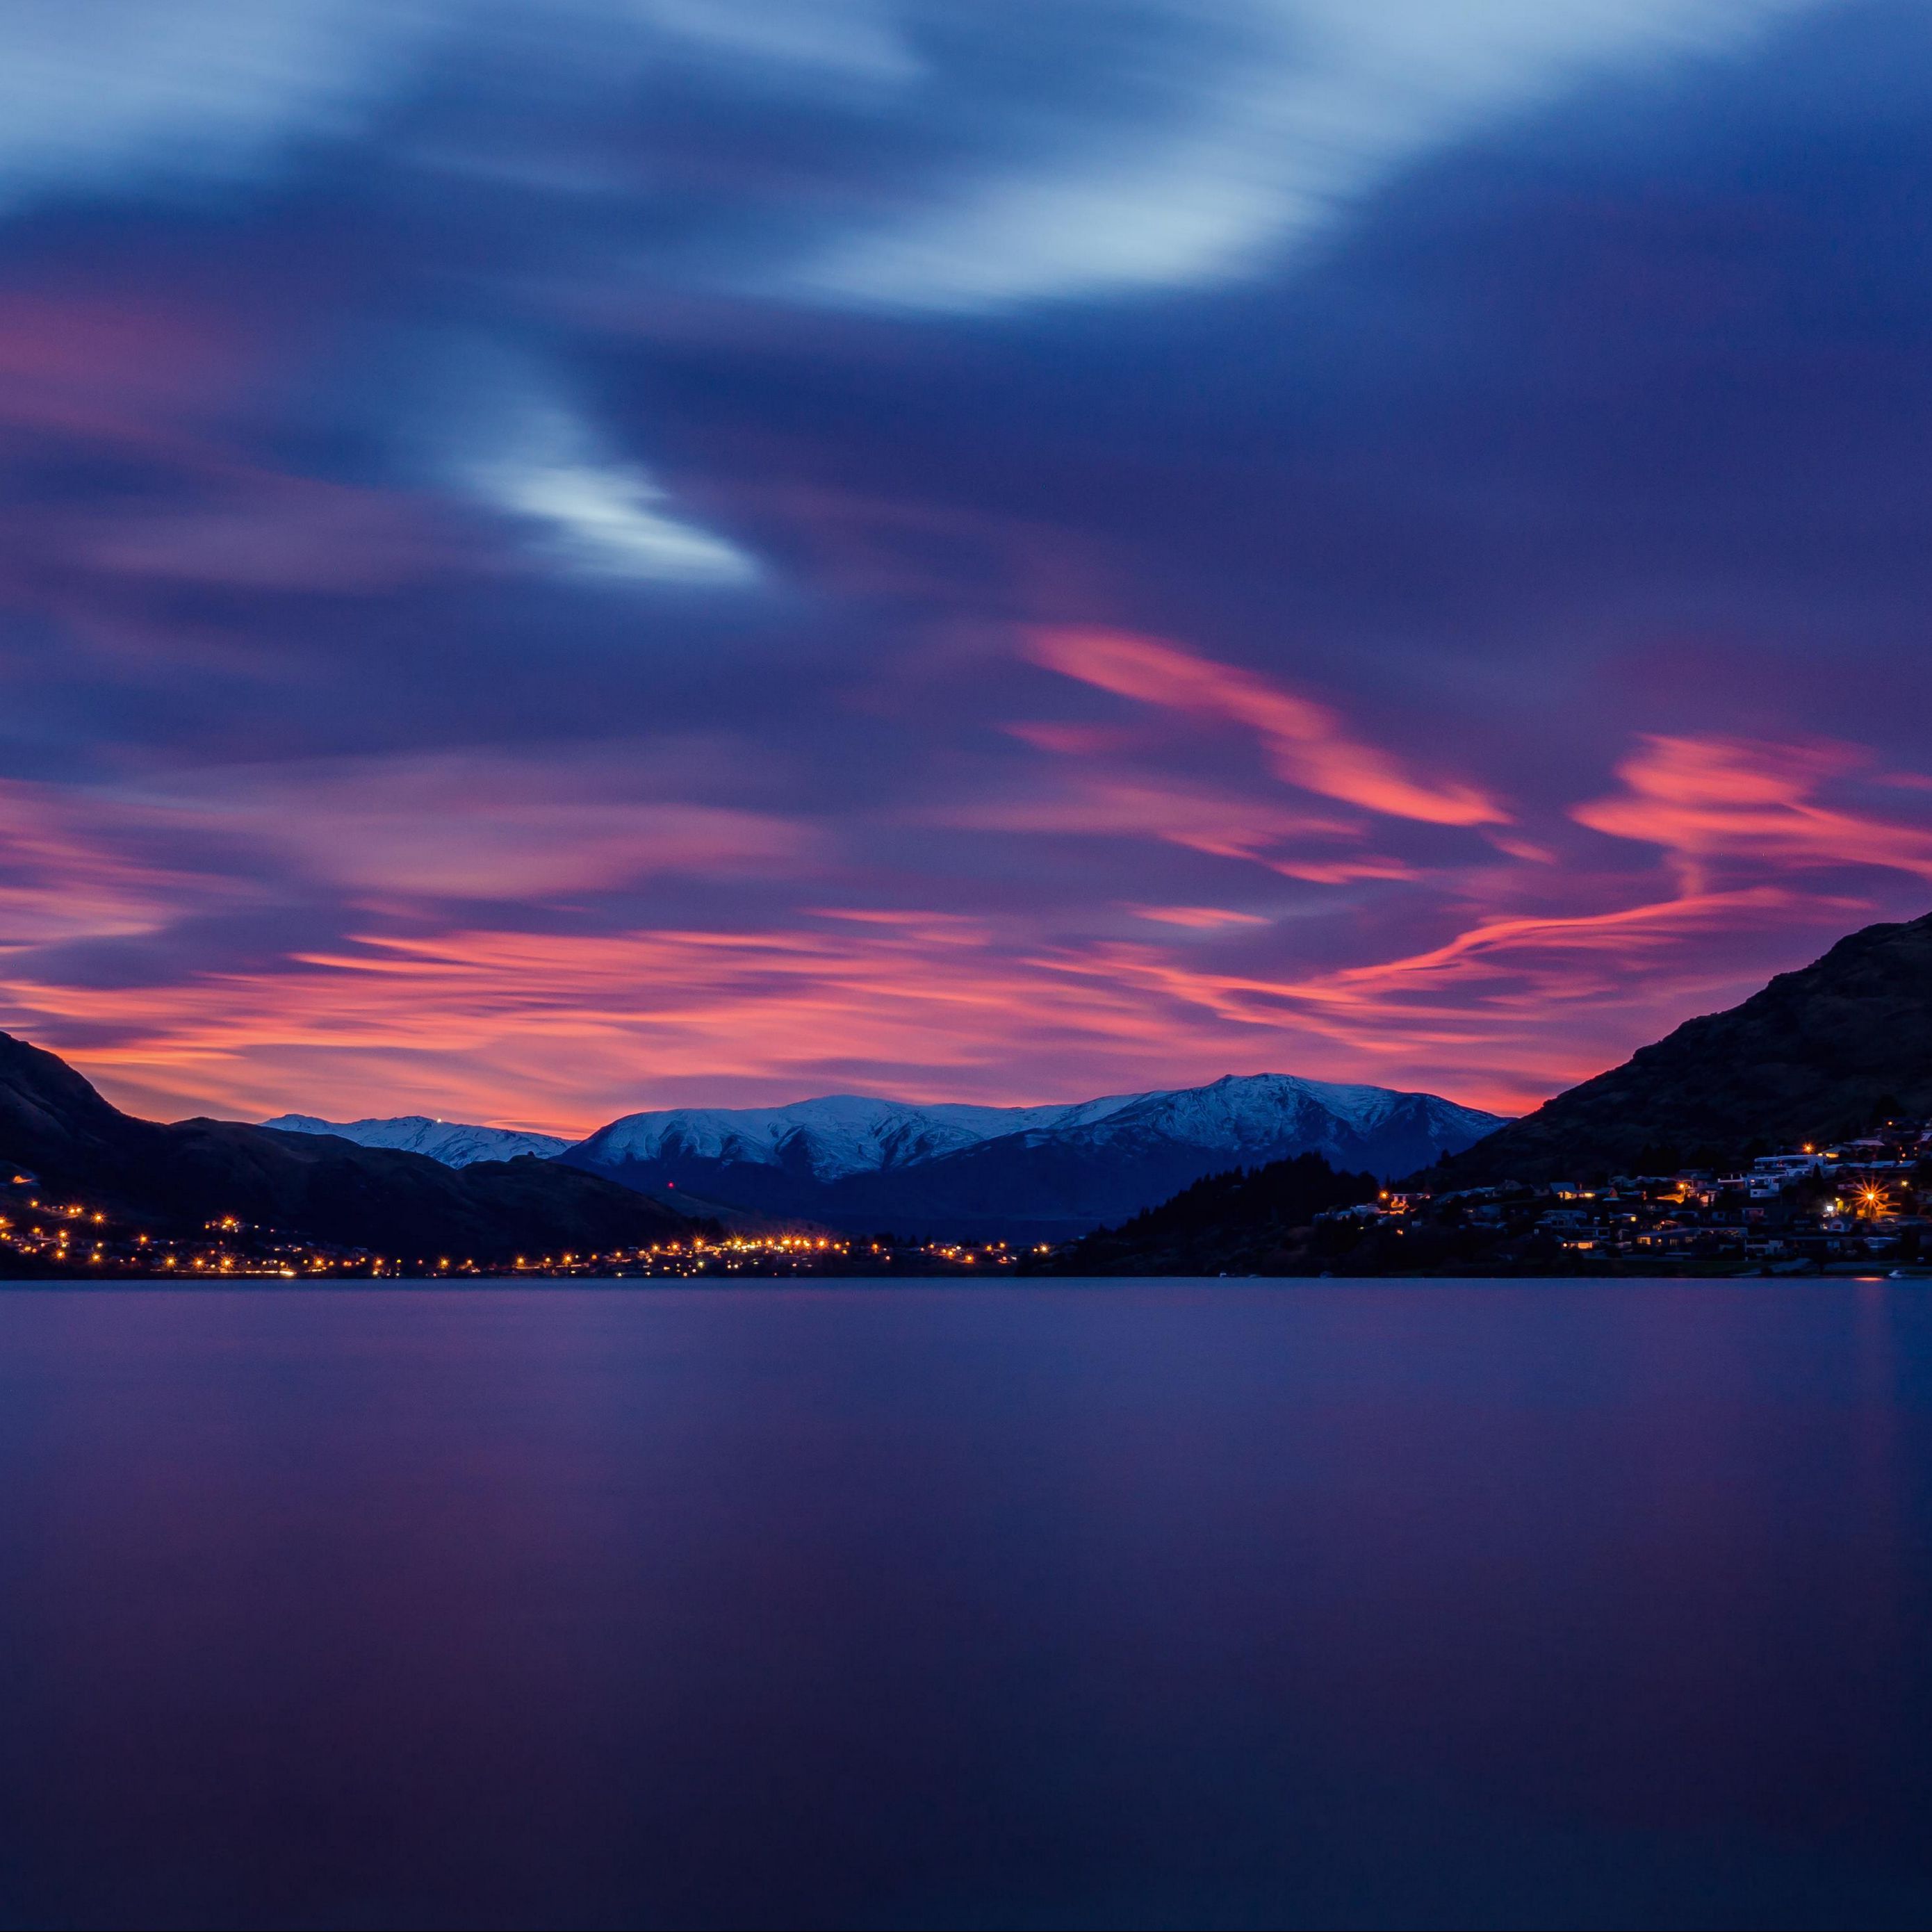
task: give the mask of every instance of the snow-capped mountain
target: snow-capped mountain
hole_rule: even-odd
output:
[[[920,1106],[856,1096],[836,1096],[767,1109],[670,1109],[630,1116],[610,1124],[562,1156],[569,1162],[640,1187],[682,1186],[770,1212],[806,1214],[836,1224],[916,1232],[993,1232],[1042,1238],[1082,1230],[1153,1205],[1206,1173],[1315,1150],[1340,1168],[1389,1176],[1410,1172],[1469,1145],[1502,1124],[1501,1118],[1430,1095],[1264,1075],[1226,1077],[1202,1088],[1030,1108]]]
[[[422,1153],[447,1166],[460,1168],[481,1162],[507,1160],[528,1154],[548,1158],[561,1153],[571,1144],[560,1137],[414,1116],[366,1119],[346,1123],[333,1123],[312,1116],[288,1114],[260,1124],[266,1127],[288,1132],[332,1136],[367,1147]]]
[[[554,1137],[411,1116],[338,1124],[293,1114],[262,1124],[286,1131],[334,1134],[364,1145],[418,1151],[454,1167],[530,1154],[554,1157],[644,1191],[681,1190],[752,1211],[866,1229],[1050,1239],[1125,1218],[1211,1172],[1313,1150],[1340,1168],[1391,1176],[1412,1172],[1470,1145],[1502,1123],[1500,1118],[1431,1095],[1261,1074],[1226,1077],[1198,1088],[1109,1096],[1079,1102],[1017,1107],[915,1104],[868,1096],[832,1096],[768,1108],[663,1108],[622,1117],[574,1146]]]
[[[1140,1144],[1156,1137],[1242,1157],[1280,1158],[1273,1150],[1286,1137],[1300,1143],[1292,1150],[1322,1152],[1339,1166],[1390,1172],[1403,1163],[1425,1164],[1411,1159],[1411,1142],[1431,1160],[1447,1147],[1459,1150],[1502,1124],[1499,1118],[1430,1095],[1264,1074],[1226,1077],[1201,1088],[1124,1097],[1100,1113],[1056,1124],[1058,1137],[1097,1148]],[[1393,1138],[1405,1144],[1393,1151],[1383,1145]]]
[[[1128,1095],[1081,1103],[1005,1108],[953,1103],[918,1105],[866,1096],[833,1096],[768,1108],[676,1108],[634,1114],[610,1124],[571,1150],[572,1164],[605,1171],[676,1163],[711,1162],[771,1167],[802,1180],[825,1184],[855,1175],[910,1167],[1000,1136],[1098,1118],[1148,1096]]]

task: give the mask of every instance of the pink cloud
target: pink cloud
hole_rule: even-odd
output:
[[[57,1046],[70,1039],[117,1096],[157,1112],[429,1112],[575,1132],[630,1108],[682,1100],[778,1100],[840,1087],[933,1098],[1035,1100],[1270,1070],[1422,1087],[1510,1111],[1600,1069],[1694,1012],[1728,1004],[1879,909],[1846,895],[1799,890],[1793,867],[1856,862],[1926,878],[1932,840],[1911,826],[1820,799],[1855,769],[1852,754],[1648,740],[1619,769],[1622,793],[1576,808],[1578,818],[1663,852],[1636,870],[1606,872],[1498,853],[1455,873],[1407,874],[1362,845],[1365,820],[1166,782],[1082,770],[1031,794],[953,809],[944,823],[1016,835],[1125,835],[1292,874],[1381,878],[1390,889],[1327,916],[1328,894],[1300,894],[1275,919],[1163,885],[1174,902],[1040,904],[974,880],[968,902],[946,904],[947,880],[922,878],[909,904],[864,868],[865,818],[814,823],[632,793],[636,771],[667,760],[474,753],[233,769],[101,788],[0,786],[0,1023]],[[48,943],[158,932],[175,921],[307,887],[325,904],[356,904],[360,937],[256,968],[179,967],[165,984],[79,984]],[[676,872],[746,881],[742,928],[644,927],[622,898],[623,930],[520,931],[542,907],[608,922],[594,896]],[[1123,910],[1148,922],[1142,940],[1090,936],[1120,934]],[[1721,885],[1682,881],[1723,865]]]
[[[1700,1007],[1729,1004],[1761,984],[1770,940],[1788,945],[1794,930],[1829,934],[1854,921],[1859,909],[1762,886],[1589,913],[1481,919],[1436,946],[1384,960],[1301,975],[1222,970],[1150,947],[1114,946],[1056,956],[1054,970],[1144,988],[1228,1030],[1294,1039],[1297,1070],[1400,1085],[1421,1085],[1503,1112],[1519,1112],[1618,1059]]]
[[[50,530],[50,545],[71,567],[111,577],[211,584],[240,587],[352,592],[380,590],[418,579],[451,554],[436,540],[427,506],[394,493],[358,489],[266,472],[202,476],[198,502],[89,518],[66,531]]]
[[[1418,868],[1404,860],[1388,856],[1366,856],[1333,860],[1275,859],[1268,862],[1273,869],[1286,876],[1315,884],[1340,884],[1365,880],[1411,880],[1422,876]]]
[[[1484,792],[1466,784],[1430,782],[1405,772],[1394,758],[1351,736],[1336,712],[1282,689],[1256,674],[1193,655],[1156,640],[1111,632],[1060,628],[1035,632],[1029,650],[1035,661],[1070,677],[1126,698],[1250,728],[1262,739],[1277,776],[1302,789],[1388,815],[1432,824],[1462,826],[1507,822],[1509,815]]]
[[[1002,728],[1008,734],[1039,749],[1069,757],[1090,756],[1118,752],[1132,748],[1139,740],[1140,734],[1126,728],[1049,722],[1012,722]]]
[[[1317,813],[1166,778],[1084,772],[1007,796],[976,800],[935,814],[944,824],[964,829],[1050,835],[1144,837],[1211,856],[1254,861],[1286,872],[1303,864],[1326,865],[1325,859],[1283,856],[1282,846],[1360,840],[1365,828],[1358,821],[1331,813]]]
[[[798,821],[729,807],[611,796],[626,777],[620,764],[476,753],[229,767],[93,790],[18,784],[0,790],[0,907],[10,867],[20,876],[16,890],[69,931],[98,930],[106,902],[92,915],[76,912],[70,896],[91,879],[113,892],[119,918],[152,919],[199,894],[232,896],[238,872],[326,885],[363,895],[534,901],[614,889],[667,872],[729,877],[796,872],[808,866],[818,842],[812,829]],[[154,867],[156,841],[205,848],[208,869]]]
[[[0,292],[0,440],[92,446],[155,467],[168,478],[165,496],[148,500],[112,496],[86,506],[15,507],[9,575],[16,590],[60,584],[60,600],[99,599],[99,580],[149,579],[282,590],[368,592],[420,579],[457,554],[428,501],[403,492],[353,487],[284,471],[238,453],[220,418],[237,392],[260,377],[268,352],[237,330],[232,317],[169,295],[72,290],[51,292]]]
[[[1198,945],[1036,944],[947,922],[834,920],[826,927],[556,934],[467,928],[416,939],[371,936],[292,958],[274,972],[207,972],[166,986],[93,988],[15,979],[4,991],[17,1024],[46,1037],[79,1029],[89,1043],[78,1060],[120,1096],[161,1112],[425,1112],[578,1132],[625,1110],[685,1100],[779,1100],[834,1088],[998,1101],[1075,1097],[1126,1086],[1191,1084],[1222,1072],[1275,1070],[1419,1085],[1509,1110],[1607,1063],[1708,989],[1748,990],[1766,932],[1818,911],[1763,890],[1598,915],[1487,920],[1424,952],[1312,974],[1229,970],[1202,960]]]
[[[1192,930],[1210,931],[1245,926],[1264,926],[1271,922],[1261,915],[1216,907],[1141,905],[1127,908],[1139,918]]]
[[[9,951],[70,938],[124,936],[154,931],[192,905],[236,902],[252,896],[251,883],[223,870],[159,856],[143,844],[146,820],[98,795],[72,788],[0,780],[0,963]]]
[[[1226,1043],[1140,988],[1090,982],[989,944],[933,944],[926,936],[868,924],[826,930],[638,932],[604,936],[466,931],[420,940],[371,938],[298,958],[274,974],[210,974],[164,988],[107,988],[14,982],[10,1000],[33,1030],[83,1027],[96,1041],[79,1059],[117,1092],[151,1096],[149,1104],[261,1114],[300,1102],[310,1111],[423,1110],[581,1131],[618,1112],[682,1096],[715,1096],[722,1083],[748,1096],[794,1097],[830,1086],[1016,1100],[1102,1090],[1126,1078],[1171,1078]]]
[[[172,434],[160,426],[233,391],[244,368],[244,344],[231,324],[202,308],[162,298],[132,298],[121,293],[11,292],[0,292],[0,424],[122,441],[158,441]]]
[[[1932,830],[1820,802],[1819,794],[1827,784],[1856,770],[1867,759],[1860,748],[1846,746],[1774,743],[1727,738],[1649,736],[1616,770],[1625,788],[1623,794],[1577,806],[1570,816],[1594,830],[1661,847],[1682,863],[1694,883],[1717,862],[1756,863],[1778,871],[1816,866],[1870,866],[1932,879]]]

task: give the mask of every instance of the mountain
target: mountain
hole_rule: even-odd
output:
[[[155,1230],[190,1231],[220,1216],[275,1226],[312,1240],[370,1250],[392,1257],[430,1261],[442,1256],[500,1262],[520,1252],[599,1252],[689,1235],[693,1224],[656,1203],[598,1177],[532,1157],[453,1168],[416,1153],[362,1148],[342,1138],[200,1118],[166,1126],[122,1114],[58,1057],[0,1033],[0,1158],[34,1172],[48,1190],[152,1220]]]
[[[1509,1178],[1531,1181],[1732,1160],[1759,1141],[1770,1145],[1828,1141],[1860,1132],[1886,1114],[1932,1118],[1932,915],[1906,923],[1874,925],[1843,939],[1812,965],[1780,976],[1736,1008],[1690,1020],[1618,1066],[1570,1089],[1448,1162],[1429,1178],[1433,1187],[1484,1184]]]
[[[1216,1275],[1308,1272],[1310,1228],[1317,1214],[1375,1199],[1377,1192],[1376,1176],[1337,1172],[1317,1154],[1305,1154],[1250,1169],[1234,1169],[1200,1179],[1159,1206],[1144,1210],[1118,1226],[1093,1232],[1046,1264],[1052,1273],[1064,1274]]]
[[[766,1109],[676,1109],[635,1114],[614,1122],[559,1158],[637,1187],[674,1185],[772,1213],[805,1214],[845,1228],[977,1238],[1059,1240],[1136,1213],[1210,1172],[1316,1151],[1340,1167],[1397,1174],[1462,1148],[1501,1125],[1500,1118],[1429,1095],[1264,1075],[1226,1077],[1202,1088],[1028,1108],[926,1106],[842,1096]]]
[[[292,1113],[260,1124],[266,1130],[338,1137],[361,1146],[418,1153],[450,1167],[464,1167],[481,1162],[508,1160],[526,1154],[547,1159],[562,1152],[572,1144],[562,1137],[482,1126],[472,1125],[414,1115],[337,1123]]]
[[[769,1108],[680,1108],[634,1114],[615,1120],[570,1150],[573,1164],[605,1171],[697,1163],[764,1167],[814,1185],[917,1165],[1022,1129],[1043,1128],[1074,1119],[1094,1119],[1146,1096],[1130,1094],[1079,1104],[1007,1108],[948,1103],[922,1106],[868,1096],[833,1096]]]

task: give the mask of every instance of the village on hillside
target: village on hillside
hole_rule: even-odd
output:
[[[968,1278],[1013,1270],[1022,1254],[1003,1240],[972,1243],[848,1238],[820,1230],[709,1236],[695,1229],[682,1238],[606,1251],[532,1251],[508,1256],[382,1252],[309,1237],[231,1214],[182,1231],[151,1232],[124,1212],[49,1189],[32,1171],[0,1162],[0,1278],[88,1277],[214,1282],[244,1280],[323,1282],[360,1280],[653,1279],[707,1280],[953,1274]]]
[[[30,1171],[0,1166],[0,1274],[164,1279],[743,1278],[856,1275],[1052,1274],[1804,1275],[1932,1272],[1932,1123],[1892,1120],[1860,1138],[1761,1154],[1736,1166],[1454,1189],[1378,1188],[1370,1177],[1338,1175],[1312,1157],[1207,1179],[1121,1228],[1059,1244],[846,1237],[824,1231],[688,1238],[608,1252],[532,1252],[502,1257],[395,1255],[326,1243],[230,1215],[174,1232],[147,1232],[124,1215],[77,1199],[53,1198]],[[1314,1206],[1290,1183],[1272,1198],[1268,1178],[1314,1161],[1332,1205]],[[1232,1184],[1248,1203],[1235,1220],[1197,1208]],[[1178,1214],[1186,1232],[1159,1238]]]
[[[1439,1192],[1382,1191],[1374,1199],[1317,1214],[1318,1242],[1358,1260],[1365,1244],[1393,1261],[1394,1249],[1456,1248],[1488,1264],[1624,1264],[1618,1272],[1872,1273],[1877,1266],[1932,1264],[1932,1123],[1892,1120],[1858,1139],[1761,1154],[1731,1169],[1688,1167],[1665,1174],[1618,1174],[1596,1180],[1496,1185]]]

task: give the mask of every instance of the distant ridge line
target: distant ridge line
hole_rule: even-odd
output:
[[[768,1107],[659,1108],[621,1116],[574,1144],[530,1150],[648,1192],[676,1186],[751,1211],[803,1216],[848,1228],[1060,1238],[1148,1206],[1207,1173],[1316,1151],[1342,1168],[1392,1176],[1460,1150],[1503,1124],[1502,1118],[1428,1094],[1280,1074],[1228,1075],[1195,1088],[1111,1094],[1082,1101],[1000,1108],[966,1102],[913,1103],[877,1096],[832,1094]],[[335,1124],[293,1115],[272,1124],[421,1150],[456,1163],[502,1156],[500,1130],[428,1121],[421,1116]]]

